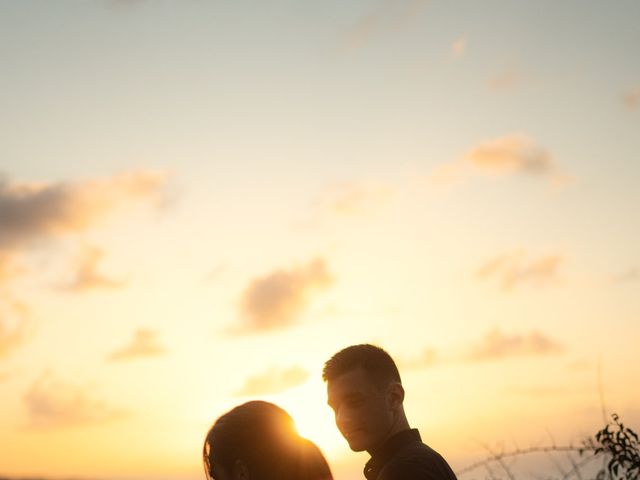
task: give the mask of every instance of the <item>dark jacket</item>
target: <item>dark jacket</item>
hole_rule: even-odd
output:
[[[389,438],[381,447],[372,453],[372,457],[365,466],[364,473],[367,480],[457,480],[455,474],[441,455],[422,442],[421,437],[417,429],[402,431]]]

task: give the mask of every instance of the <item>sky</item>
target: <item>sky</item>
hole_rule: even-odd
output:
[[[577,443],[603,426],[607,414],[618,413],[627,426],[640,430],[640,208],[640,60],[640,2],[473,0],[236,1],[216,0],[2,0],[0,10],[0,476],[140,480],[192,480],[204,478],[200,454],[207,428],[225,411],[252,398],[276,402],[292,414],[300,432],[321,446],[338,480],[358,479],[367,454],[353,454],[336,430],[320,376],[324,361],[343,347],[364,341],[382,346],[396,359],[404,381],[408,419],[457,471],[495,451],[549,443]]]

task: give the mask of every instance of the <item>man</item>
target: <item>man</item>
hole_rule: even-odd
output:
[[[405,394],[397,367],[387,352],[376,346],[364,344],[350,346],[340,351],[325,363],[322,379],[327,382],[328,404],[333,409],[337,426],[353,451],[367,451],[371,457],[365,466],[364,473],[367,480],[456,480],[455,474],[441,455],[422,442],[418,429],[411,429],[404,412],[403,403]]]

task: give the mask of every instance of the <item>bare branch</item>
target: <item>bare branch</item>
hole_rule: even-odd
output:
[[[455,475],[461,475],[483,466],[498,462],[503,459],[516,457],[534,453],[553,452],[576,452],[590,450],[589,446],[580,448],[570,445],[566,446],[539,446],[523,449],[519,449],[508,452],[504,452],[497,454],[493,454],[489,457],[480,461],[474,463],[464,468],[457,471]]]
[[[581,472],[581,469],[586,465],[598,457],[593,456],[585,458],[578,462],[573,459],[570,454],[567,456],[573,467],[565,476],[563,476],[562,480],[568,480],[574,473],[578,480],[583,480]]]
[[[606,409],[604,395],[604,391],[602,375],[602,358],[603,357],[599,356],[597,366],[597,372],[598,390],[600,403],[603,422],[604,424],[608,424],[608,416],[606,412]]]

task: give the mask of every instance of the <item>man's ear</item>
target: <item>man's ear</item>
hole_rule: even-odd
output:
[[[241,460],[236,460],[233,467],[233,480],[249,480],[249,471],[247,465]]]
[[[405,395],[404,387],[398,382],[394,382],[389,385],[387,392],[387,397],[391,408],[395,410],[400,407],[402,407]]]

